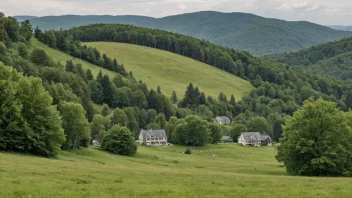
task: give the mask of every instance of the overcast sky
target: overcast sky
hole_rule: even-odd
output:
[[[161,17],[171,15],[198,11],[211,10],[226,12],[242,12],[251,13],[266,17],[295,21],[300,20],[304,20],[326,25],[352,25],[352,0],[0,0],[0,10],[6,14],[11,16],[16,15],[32,15],[37,16],[75,14],[80,15],[105,15],[141,15],[157,17]]]

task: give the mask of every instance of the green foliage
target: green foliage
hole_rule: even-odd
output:
[[[192,150],[189,148],[188,147],[184,153],[190,155],[192,154]]]
[[[151,123],[149,123],[146,127],[147,130],[158,130],[159,128],[159,130],[164,128],[160,127],[160,125],[154,122]]]
[[[352,66],[351,68],[352,60],[352,37],[336,41],[330,42],[319,45],[306,49],[301,50],[296,52],[277,54],[269,55],[264,57],[265,59],[282,63],[284,63],[292,67],[296,67],[307,70],[311,72],[317,73],[323,75],[328,75],[338,79],[340,79],[350,83],[352,82]],[[321,83],[320,88],[324,90]]]
[[[154,121],[157,125],[158,124],[159,127],[160,125],[160,129],[165,129],[167,123],[164,115],[159,113],[155,118]]]
[[[104,104],[102,108],[101,113],[102,116],[106,116],[109,115],[109,106],[106,104]]]
[[[147,108],[148,104],[147,100],[143,91],[142,90],[138,90],[134,92],[133,91],[132,98],[132,105],[135,106],[139,107],[140,108]]]
[[[233,125],[233,126],[230,132],[230,135],[234,142],[237,142],[238,141],[238,137],[240,136],[242,132],[248,132],[248,130],[246,126],[247,125],[241,124],[237,124]]]
[[[44,90],[41,79],[31,77],[24,77],[12,69],[4,66],[0,61],[0,105],[1,109],[0,122],[0,148],[4,150],[10,150],[28,152],[48,156],[52,156],[56,155],[65,139],[64,133],[61,124],[59,113],[52,104],[52,99],[48,93]]]
[[[135,140],[131,131],[125,127],[122,127],[118,125],[114,125],[108,132],[106,136],[104,136],[102,143],[102,147],[106,150],[111,152],[115,154],[126,155],[131,155],[129,156],[136,154],[137,150],[137,146],[135,142]]]
[[[284,127],[283,138],[280,139],[280,145],[278,149],[277,159],[285,164],[288,173],[294,175],[319,176],[352,176],[352,142],[352,134],[350,126],[351,112],[345,113],[336,108],[336,104],[320,99],[316,101],[311,100],[305,101],[303,107],[296,112],[293,116],[286,119],[286,123]]]
[[[29,41],[32,36],[32,28],[30,22],[28,20],[24,20],[26,21],[21,22],[21,26],[19,31],[22,36],[28,41]]]
[[[96,114],[93,119],[92,123],[91,124],[91,135],[92,139],[97,139],[98,141],[102,139],[99,139],[99,134],[101,131],[105,131],[106,129],[104,117],[99,114]]]
[[[35,64],[39,65],[46,66],[54,65],[53,60],[48,56],[44,50],[38,49],[34,49],[31,54],[31,61]]]
[[[117,125],[115,124],[122,126],[127,126],[127,117],[123,110],[122,110],[118,108],[116,108],[113,112],[112,117],[111,115],[110,121],[111,125]]]
[[[210,125],[209,123],[210,137],[211,141],[209,141],[213,144],[215,144],[219,143],[223,135],[223,131],[221,127],[217,124],[211,123]]]
[[[175,142],[182,145],[195,146],[203,146],[207,144],[209,140],[210,135],[209,134],[208,123],[200,118],[195,116],[189,116],[185,118],[185,123],[183,124],[178,125],[175,130]]]
[[[172,103],[175,104],[178,102],[178,98],[177,95],[175,91],[173,91],[172,94],[171,98],[170,98]]]
[[[212,111],[211,112],[210,108],[204,105],[201,105],[197,107],[195,111],[195,115],[199,116],[200,117],[205,120],[210,121],[212,121],[214,117],[214,115]]]
[[[254,132],[259,132],[263,134],[267,134],[271,131],[268,124],[266,119],[263,117],[255,117],[250,120],[248,124],[248,130]]]
[[[62,124],[66,137],[66,141],[63,146],[64,149],[73,149],[78,148],[81,146],[88,147],[91,139],[90,129],[90,125],[88,121],[85,117],[86,112],[85,111],[81,104],[77,103],[63,101],[60,103],[59,108],[62,118]]]

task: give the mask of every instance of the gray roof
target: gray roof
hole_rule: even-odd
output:
[[[261,141],[264,142],[268,142],[269,143],[273,141],[271,139],[270,136],[266,135],[260,135]]]
[[[233,141],[231,137],[227,136],[224,136],[220,139],[223,141]]]
[[[245,141],[256,140],[261,140],[261,136],[259,132],[245,132],[240,134],[243,135],[243,136],[245,140]]]
[[[166,134],[165,130],[141,130],[140,134],[141,133],[144,139],[145,138],[148,136],[160,138],[165,138],[167,137]]]
[[[225,120],[231,120],[226,116],[217,116],[216,119],[218,119],[218,118],[224,121]]]

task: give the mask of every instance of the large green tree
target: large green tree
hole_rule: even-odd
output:
[[[86,112],[85,111],[81,104],[77,103],[63,101],[63,102],[60,103],[59,108],[61,112],[62,118],[62,123],[65,133],[66,137],[66,141],[64,145],[63,146],[64,149],[71,149],[78,148],[81,146],[85,146],[86,148],[89,144],[91,139],[90,129],[90,125],[88,121],[85,117]]]
[[[127,155],[132,155],[136,154],[137,148],[137,146],[134,138],[132,133],[128,128],[119,126],[120,125],[115,125],[110,129],[104,137],[102,143],[102,147],[106,150],[116,154]]]
[[[60,115],[55,106],[52,105],[53,101],[51,96],[44,89],[42,82],[39,78],[29,77],[24,77],[12,69],[13,68],[5,67],[0,61],[0,136],[0,149],[7,150],[11,150],[29,152],[46,156],[53,156],[57,154],[62,144],[65,140],[64,132],[61,125]]]
[[[351,123],[352,113],[348,112],[347,114],[336,108],[336,103],[325,101],[319,98],[317,101],[309,100],[304,102],[304,106],[292,115],[294,116],[286,118],[286,123],[283,129],[283,138],[280,139],[280,145],[278,149],[277,159],[285,165],[288,173],[294,175],[319,176],[352,176],[352,140]]]
[[[209,124],[210,133],[211,139],[210,137],[211,141],[209,141],[213,144],[215,144],[219,143],[223,135],[223,131],[220,125],[214,123],[210,123],[212,124]]]
[[[209,141],[210,136],[210,132],[208,127],[208,123],[200,118],[196,116],[189,116],[185,118],[185,123],[183,124],[178,125],[175,130],[175,142],[182,145],[195,146],[202,146],[206,145]]]

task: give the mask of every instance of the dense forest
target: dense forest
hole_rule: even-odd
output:
[[[4,65],[0,64],[0,90],[2,94],[0,98],[0,105],[3,112],[0,118],[0,149],[9,150],[24,151],[49,156],[56,155],[59,149],[73,149],[89,145],[92,138],[102,141],[107,150],[122,154],[135,154],[132,138],[138,137],[140,129],[166,129],[169,141],[178,144],[197,146],[218,142],[222,134],[231,136],[236,140],[239,133],[246,131],[258,131],[270,135],[277,141],[282,132],[281,124],[285,115],[292,115],[307,98],[320,98],[336,102],[342,110],[347,110],[352,104],[349,88],[340,82],[314,74],[306,73],[256,58],[247,53],[214,45],[208,42],[168,32],[122,25],[94,25],[63,31],[42,31],[36,28],[33,35],[47,45],[115,72],[116,76],[112,79],[100,72],[97,76],[93,76],[91,70],[86,70],[79,64],[75,64],[70,60],[64,63],[54,62],[52,57],[43,50],[28,47],[32,44],[32,29],[29,21],[24,21],[20,24],[13,18],[0,15],[0,60]],[[125,70],[123,64],[113,58],[100,53],[97,49],[82,46],[80,41],[101,41],[119,41],[153,47],[177,53],[202,61],[251,81],[255,88],[249,95],[239,99],[220,93],[218,98],[207,96],[190,82],[183,96],[178,96],[174,93],[170,96],[163,95],[161,87],[150,89],[144,83],[134,78],[133,73]],[[122,153],[110,146],[114,144],[115,138],[122,138],[129,141],[131,152]],[[209,123],[217,115],[230,117],[232,124],[230,128]]]
[[[95,15],[81,16],[75,15],[53,16],[47,16],[30,19],[32,24],[44,30],[53,30],[68,29],[84,25],[105,23],[103,24],[127,24],[142,27],[165,30],[206,40],[219,45],[247,51],[255,55],[259,55],[282,52],[294,51],[322,43],[335,40],[339,40],[345,37],[352,36],[352,32],[335,30],[331,28],[308,22],[295,22],[266,18],[246,13],[225,13],[210,11],[201,11],[203,12],[188,13],[160,18],[156,18],[141,16],[111,16],[107,15],[99,16]]]
[[[80,45],[79,41],[87,42],[92,41],[107,41],[128,43],[146,46],[168,51],[186,56],[214,66],[252,82],[256,89],[247,96],[237,102],[234,98],[229,101],[229,96],[225,96],[220,94],[215,104],[216,99],[209,97],[204,100],[205,96],[199,97],[201,92],[198,88],[188,87],[185,96],[178,104],[179,107],[188,108],[192,111],[197,112],[200,108],[203,111],[210,109],[209,115],[226,115],[233,119],[233,123],[246,125],[249,130],[257,131],[264,131],[273,135],[275,122],[281,122],[284,115],[291,115],[307,98],[320,98],[336,102],[342,109],[347,110],[352,104],[349,100],[350,88],[341,82],[333,79],[283,66],[280,64],[268,62],[252,56],[248,53],[215,45],[208,42],[190,37],[164,31],[142,28],[126,25],[107,25],[101,24],[85,26],[63,31],[50,31],[42,32],[38,29],[36,30],[38,39],[50,46],[49,40],[54,41],[58,44],[52,43],[55,47],[76,57],[80,57],[86,60],[99,65],[99,61],[103,62],[103,59],[98,60],[93,54],[84,52],[80,54],[72,51],[72,49],[85,49],[85,51],[94,51],[95,49],[85,47]],[[63,39],[67,46],[63,46],[58,43],[56,37]],[[253,123],[264,122],[257,128],[253,127]],[[191,94],[193,88],[195,91]]]
[[[295,52],[289,53],[275,54],[264,56],[265,59],[286,64],[290,66],[308,70],[309,71],[324,75],[328,75],[333,77],[344,81],[349,83],[352,82],[352,37],[338,41],[326,43],[306,49]]]

